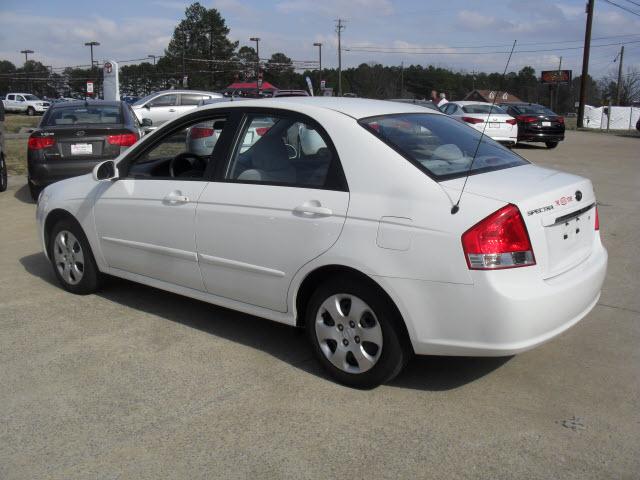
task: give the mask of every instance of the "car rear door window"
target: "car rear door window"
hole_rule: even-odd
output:
[[[312,124],[292,118],[256,115],[247,118],[238,140],[234,155],[229,165],[225,176],[227,180],[252,183],[276,184],[290,186],[318,188],[331,188],[333,181],[332,164],[337,163],[333,149],[329,146],[322,133]]]
[[[181,94],[181,105],[199,105],[200,102],[205,99],[210,97],[205,97],[204,95],[198,94]]]

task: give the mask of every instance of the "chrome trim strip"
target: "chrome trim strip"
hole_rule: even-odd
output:
[[[556,218],[555,222],[551,226],[556,225],[567,221],[575,217],[579,216],[588,211],[595,206],[595,203],[593,203],[589,205],[573,212]]]
[[[197,254],[198,260],[208,264],[214,265],[261,274],[281,278],[285,276],[285,273],[281,271],[247,263],[228,259],[201,254]]]
[[[190,261],[197,262],[197,255],[195,252],[191,252],[178,249],[145,243],[109,237],[100,237],[103,241],[114,244],[138,249],[157,254],[169,256]]]

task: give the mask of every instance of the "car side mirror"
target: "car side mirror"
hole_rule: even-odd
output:
[[[145,109],[150,110],[151,105],[152,104],[148,103],[144,105],[144,108],[147,108]]]
[[[154,124],[153,123],[152,119],[147,118],[143,118],[141,122],[141,126],[146,127],[150,127]]]
[[[99,181],[114,180],[118,178],[118,170],[116,164],[114,160],[108,160],[97,164],[93,169],[92,174],[94,181]]]

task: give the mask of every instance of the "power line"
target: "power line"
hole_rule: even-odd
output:
[[[624,1],[628,1],[627,2],[640,7],[640,3],[638,3],[632,0],[626,0]]]
[[[618,4],[610,0],[604,0],[605,2],[609,4],[617,7],[623,10],[640,17],[640,13],[634,11],[628,8]]]

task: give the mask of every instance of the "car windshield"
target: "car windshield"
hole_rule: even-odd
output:
[[[30,94],[27,94],[23,97],[28,101],[36,101],[40,100],[40,98],[34,95]]]
[[[470,105],[466,105],[462,106],[462,110],[466,113],[475,114],[488,114],[492,113],[497,114],[504,114],[506,113],[503,109],[498,106],[489,104],[474,104]]]
[[[406,113],[371,117],[360,120],[360,124],[426,173],[437,180],[445,180],[471,174],[480,173],[527,164],[528,162],[493,140],[477,131],[445,115],[413,113]]]
[[[121,108],[116,105],[82,105],[78,106],[68,106],[58,107],[50,110],[42,125],[50,126],[83,124],[81,125],[94,124],[118,124],[122,123]]]
[[[135,106],[141,105],[144,105],[145,103],[158,95],[157,92],[156,92],[139,99],[135,103],[131,104]]]
[[[525,114],[548,115],[556,116],[556,113],[541,105],[518,105],[515,107],[520,113]]]

